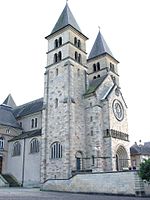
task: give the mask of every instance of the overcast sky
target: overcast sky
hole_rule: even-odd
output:
[[[150,141],[150,91],[150,23],[150,0],[69,0],[69,6],[79,25],[82,31],[89,39],[87,43],[87,53],[89,53],[96,37],[98,32],[98,26],[100,26],[103,35],[115,58],[120,61],[119,67],[120,81],[122,92],[128,106],[129,132],[131,144],[141,139],[143,141]],[[0,103],[2,103],[9,93],[11,93],[17,105],[25,103],[43,96],[43,81],[46,62],[47,41],[44,39],[52,30],[66,3],[66,0],[5,0],[0,2]]]

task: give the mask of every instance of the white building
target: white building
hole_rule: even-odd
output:
[[[47,63],[45,74],[44,91],[44,98],[33,101],[20,106],[16,106],[10,94],[0,107],[0,172],[3,174],[10,174],[14,176],[20,184],[36,186],[50,179],[67,179],[79,171],[102,172],[121,170],[128,167],[129,163],[129,143],[127,117],[127,107],[121,91],[119,83],[118,62],[114,57],[103,37],[99,30],[96,40],[87,59],[86,44],[87,37],[82,32],[69,8],[67,3],[51,33],[46,38],[48,42]]]

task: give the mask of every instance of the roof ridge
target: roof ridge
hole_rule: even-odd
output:
[[[36,99],[31,101],[18,106],[17,105],[16,110],[17,108],[25,106],[31,103],[34,103],[35,102],[43,99],[43,97]]]

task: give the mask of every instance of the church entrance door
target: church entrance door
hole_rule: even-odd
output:
[[[75,154],[76,160],[76,170],[78,171],[82,170],[82,163],[83,165],[82,160],[82,153],[83,152],[80,151],[76,152],[76,156]]]
[[[0,175],[2,172],[2,164],[3,158],[4,157],[0,156]]]
[[[128,157],[126,149],[122,146],[119,146],[116,153],[116,170],[118,171],[122,170],[126,168],[128,168]]]

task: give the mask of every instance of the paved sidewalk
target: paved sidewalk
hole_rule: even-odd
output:
[[[105,195],[86,194],[65,193],[59,192],[45,192],[41,191],[38,189],[31,189],[19,188],[21,189],[15,188],[0,188],[0,200],[133,200],[137,199],[140,200],[145,200],[150,199],[150,198],[138,197],[117,196]]]

